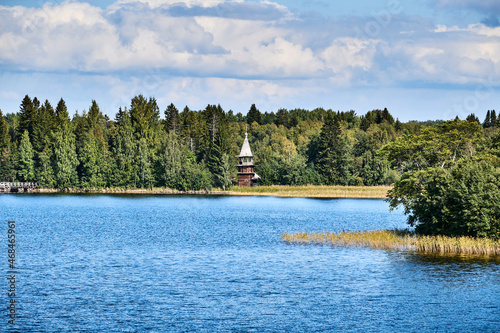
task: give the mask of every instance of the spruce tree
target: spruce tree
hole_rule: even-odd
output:
[[[65,116],[61,108],[59,108],[58,119],[58,124],[53,137],[53,150],[52,154],[53,164],[53,172],[55,180],[55,186],[61,189],[65,189],[78,186],[78,178],[77,167],[79,163],[76,150],[76,137],[73,128],[73,124]],[[51,172],[45,164],[48,162],[49,156],[49,152],[44,150],[40,156],[40,165],[43,166],[48,178],[47,182],[50,184],[52,182],[51,177]],[[62,108],[62,104],[57,106]]]
[[[172,132],[168,133],[162,141],[162,147],[160,151],[159,161],[159,173],[158,177],[161,181],[161,184],[173,189],[183,189],[182,171],[185,166],[183,163],[183,154],[181,145],[178,137]]]
[[[490,121],[491,127],[497,127],[497,117],[496,112],[495,110],[491,110],[491,111],[490,115],[491,113]]]
[[[45,147],[43,151],[38,153],[38,163],[36,169],[36,181],[40,187],[49,188],[53,188],[55,185],[55,178],[53,166],[53,153],[51,148]]]
[[[70,123],[69,115],[65,101],[61,98],[58,103],[55,111],[56,119],[57,126],[62,127],[60,126],[67,125],[69,121]]]
[[[113,141],[113,147],[112,151],[115,159],[116,167],[113,173],[112,185],[123,187],[137,186],[137,166],[135,162],[136,149],[137,143],[134,136],[134,129],[133,129],[129,113],[127,109],[123,110],[120,108],[116,116],[116,122],[118,127],[116,135]]]
[[[56,128],[56,115],[54,110],[52,106],[47,99],[44,104],[37,109],[35,121],[33,125],[33,132],[31,136],[31,141],[32,139],[34,149],[38,152],[41,152],[46,146],[49,147],[51,146],[51,139],[52,135]]]
[[[6,148],[0,151],[0,178],[4,181],[8,181],[12,182],[16,180],[16,168],[18,164],[16,142],[9,142]]]
[[[173,103],[171,103],[164,112],[165,116],[165,129],[167,133],[171,131],[172,131],[176,134],[179,134],[180,127],[179,120],[179,114],[178,110]]]
[[[487,128],[491,127],[491,114],[490,110],[488,110],[486,116],[486,117],[483,123],[483,128]]]
[[[37,110],[36,110],[33,102],[30,97],[26,95],[21,103],[20,108],[19,115],[20,119],[19,130],[20,133],[24,133],[25,130],[27,130],[29,134],[31,140],[33,133],[33,127],[36,122],[36,116]]]
[[[283,126],[287,128],[289,127],[289,115],[287,110],[282,108],[277,111],[276,116],[275,124],[278,126],[282,125]]]
[[[79,150],[79,157],[81,169],[81,186],[88,188],[105,188],[108,182],[109,152],[107,140],[105,136],[106,130],[106,119],[101,112],[99,107],[95,100],[93,100],[86,119],[87,125],[87,130],[84,134],[83,143]]]
[[[193,111],[192,111],[186,106],[180,116],[182,131],[181,135],[184,139],[185,144],[187,145],[191,152],[194,152],[196,148],[195,142],[197,123],[197,114]]]
[[[256,108],[255,104],[252,104],[247,114],[247,122],[250,126],[253,122],[257,122],[260,126],[261,122],[261,112]]]
[[[3,115],[1,109],[0,112],[0,152],[5,148],[7,147],[9,140],[9,135],[7,123]]]
[[[19,167],[18,174],[21,181],[29,182],[34,181],[35,176],[34,169],[34,151],[30,141],[28,132],[29,131],[25,130],[21,138],[18,151],[19,157]]]
[[[346,184],[346,171],[343,161],[345,149],[340,125],[337,114],[332,113],[328,113],[323,126],[321,130],[320,137],[318,158],[315,165],[327,184],[332,185]]]

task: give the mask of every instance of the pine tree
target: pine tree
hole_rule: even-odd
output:
[[[207,166],[210,172],[218,179],[220,175],[223,155],[228,154],[230,150],[230,146],[228,138],[228,125],[226,116],[220,105],[208,106],[204,112],[204,116],[207,130],[205,134],[205,141],[208,147],[206,157]],[[218,185],[223,186],[219,182]]]
[[[32,138],[33,146],[36,152],[41,152],[46,146],[51,147],[51,139],[52,135],[56,128],[56,115],[54,109],[47,99],[44,104],[38,108],[36,113],[35,122],[33,125],[33,132],[31,138]]]
[[[480,124],[480,121],[479,120],[474,113],[472,113],[467,116],[466,121],[472,122],[476,122]]]
[[[224,191],[231,184],[231,180],[234,176],[234,164],[232,163],[232,159],[230,155],[225,153],[223,153],[220,160],[219,169],[217,173],[215,175],[217,179],[218,183],[223,189]]]
[[[141,138],[138,143],[138,146],[136,159],[138,167],[139,175],[139,186],[142,188],[151,188],[154,182],[151,164],[149,146],[148,148],[147,142],[145,138]]]
[[[187,145],[191,152],[194,152],[196,148],[195,142],[197,123],[197,117],[196,113],[192,111],[186,106],[180,116],[181,123],[182,129],[182,136],[184,139],[186,145]]]
[[[395,123],[395,130],[397,131],[401,131],[402,129],[402,125],[400,121],[399,120],[398,118]]]
[[[496,112],[495,110],[491,110],[491,117],[490,119],[491,127],[497,127],[497,119]]]
[[[23,100],[20,107],[19,115],[20,119],[19,130],[20,133],[24,133],[25,130],[27,130],[30,136],[30,139],[32,139],[33,131],[34,124],[36,123],[36,119],[37,111],[33,102],[30,97],[26,95]]]
[[[491,127],[491,114],[490,110],[488,110],[486,116],[486,117],[483,123],[483,128],[487,128]]]
[[[12,182],[16,180],[16,166],[18,165],[17,154],[17,148],[15,142],[9,142],[6,148],[0,151],[0,179]]]
[[[129,113],[127,109],[123,110],[120,108],[116,116],[116,122],[118,126],[117,133],[114,139],[114,143],[112,151],[115,159],[116,167],[113,173],[112,185],[123,187],[137,186],[137,167],[135,161],[136,149],[137,143],[134,137],[134,129],[133,129]]]
[[[289,115],[287,110],[282,108],[283,109],[279,109],[276,114],[276,120],[275,122],[277,126],[279,126],[281,125],[288,128],[289,126]]]
[[[257,122],[260,126],[261,122],[261,112],[256,108],[255,104],[252,104],[249,111],[248,112],[246,118],[247,118],[247,122],[250,126],[253,122]]]
[[[337,115],[333,113],[329,113],[325,119],[324,125],[321,130],[320,137],[318,158],[315,164],[319,173],[323,176],[326,183],[330,185],[345,185],[347,176],[343,161],[345,153],[345,149],[340,124]]]
[[[176,134],[179,134],[180,127],[179,120],[179,114],[178,110],[172,102],[167,108],[164,113],[165,115],[165,129],[167,133],[171,131],[172,131]]]
[[[84,134],[83,143],[79,150],[79,155],[81,175],[81,185],[86,188],[105,188],[108,182],[109,152],[107,141],[105,136],[106,128],[106,120],[101,112],[99,107],[95,100],[93,100],[86,120],[87,126],[87,130]]]
[[[159,126],[160,112],[156,101],[153,97],[148,100],[142,95],[134,97],[131,102],[130,112],[132,123],[134,127],[137,138],[146,138],[149,143],[155,140],[155,135],[158,134]]]
[[[180,184],[183,183],[182,177],[183,163],[183,154],[181,145],[178,137],[171,131],[163,140],[159,158],[159,165],[160,165],[158,178],[160,179],[162,184],[170,188],[178,189],[182,189],[185,187]]]
[[[5,148],[7,147],[9,140],[9,135],[7,123],[3,115],[1,109],[0,112],[0,152]]]
[[[61,98],[57,105],[55,112],[57,125],[60,129],[63,126],[67,126],[70,121],[69,116],[69,115],[65,101]]]
[[[76,140],[74,132],[73,132],[71,123],[61,123],[54,134],[53,141],[53,167],[56,186],[61,189],[67,189],[78,185],[78,178],[77,167],[79,163],[76,150]]]
[[[43,151],[38,153],[38,164],[36,168],[36,180],[39,186],[46,188],[53,188],[55,185],[55,177],[53,167],[53,152],[49,147],[45,147]]]
[[[34,169],[34,151],[30,141],[28,132],[29,131],[25,130],[22,136],[19,146],[18,155],[19,153],[19,167],[18,174],[21,181],[29,182],[34,181],[35,176]]]

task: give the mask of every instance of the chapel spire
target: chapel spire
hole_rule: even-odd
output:
[[[251,186],[256,186],[260,177],[254,172],[254,168],[253,155],[249,144],[248,137],[247,129],[246,129],[244,141],[242,146],[241,151],[238,157],[238,186],[244,186],[242,187]]]

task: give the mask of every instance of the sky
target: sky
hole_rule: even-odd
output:
[[[56,104],[63,97],[71,113],[84,112],[95,99],[103,112],[113,119],[119,107],[129,107],[131,98],[139,94],[156,98],[162,113],[171,102],[181,110],[187,105],[194,110],[204,109],[207,104],[221,104],[224,110],[246,114],[253,103],[262,112],[296,108],[313,109],[318,107],[343,111],[354,110],[360,116],[371,110],[387,108],[400,121],[463,118],[473,112],[483,121],[487,110],[500,108],[500,0],[362,0],[358,1],[316,0],[160,0],[18,1],[2,0],[0,4],[0,109],[5,113],[17,112],[25,95]]]

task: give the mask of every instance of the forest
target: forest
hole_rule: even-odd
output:
[[[42,103],[38,98],[25,95],[17,113],[0,113],[0,181],[36,181],[40,187],[64,189],[141,188],[166,187],[179,190],[226,189],[234,184],[237,170],[236,161],[247,128],[251,148],[255,158],[255,170],[261,177],[261,185],[375,185],[394,184],[405,172],[388,157],[380,153],[381,148],[402,138],[420,134],[426,129],[441,125],[444,121],[411,122],[403,123],[393,117],[387,109],[370,111],[360,116],[354,111],[335,111],[319,108],[312,110],[296,109],[290,110],[280,109],[276,112],[261,112],[255,105],[251,105],[246,115],[223,110],[220,105],[208,105],[202,110],[192,110],[187,106],[181,110],[171,103],[162,113],[155,98],[139,95],[132,98],[129,107],[119,108],[113,120],[102,113],[95,99],[86,110],[70,115],[65,101],[61,98],[54,108],[48,100]],[[481,125],[475,114],[468,116],[466,122],[478,124],[481,129],[480,136],[485,139],[496,135],[499,119],[493,109]]]

